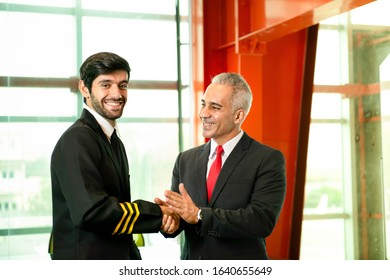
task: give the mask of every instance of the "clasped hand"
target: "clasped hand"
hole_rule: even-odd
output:
[[[171,234],[175,232],[178,228],[180,223],[180,218],[178,214],[174,213],[174,211],[173,210],[169,208],[168,204],[158,198],[155,198],[155,203],[159,205],[161,209],[162,213],[162,222],[161,229],[164,233]]]
[[[185,221],[190,224],[194,224],[198,222],[197,213],[199,209],[194,203],[189,195],[186,190],[183,183],[179,183],[179,193],[173,191],[167,190],[164,193],[166,200],[165,202],[158,198],[155,199],[155,202],[161,206],[162,205],[168,206],[173,212],[175,214],[181,217]]]

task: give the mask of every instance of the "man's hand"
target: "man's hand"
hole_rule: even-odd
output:
[[[154,198],[154,202],[160,206],[163,215],[162,218],[162,222],[161,229],[164,233],[171,234],[175,232],[178,228],[180,223],[180,219],[179,215],[175,213],[172,209],[170,209],[167,203],[158,198]]]
[[[164,194],[166,198],[166,202],[169,206],[169,208],[173,210],[174,213],[176,213],[189,224],[196,224],[198,221],[197,214],[199,209],[193,202],[186,190],[183,183],[179,183],[179,188],[180,194],[169,190],[165,190]]]

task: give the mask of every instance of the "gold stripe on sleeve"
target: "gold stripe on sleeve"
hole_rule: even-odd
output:
[[[113,235],[117,234],[118,231],[122,224],[124,220],[127,215],[127,211],[124,205],[122,204],[124,203],[119,203],[119,204],[123,210],[123,215],[121,219],[117,225],[113,233],[111,234]]]
[[[125,223],[121,232],[119,233],[121,234],[125,233],[129,223],[133,215],[134,211],[132,207],[131,203],[127,202],[125,202],[125,204],[128,208],[129,209],[129,213]]]
[[[133,203],[135,211],[135,215],[131,224],[128,231],[128,234],[131,234],[133,229],[134,225],[138,218],[140,213],[138,207],[137,203]]]

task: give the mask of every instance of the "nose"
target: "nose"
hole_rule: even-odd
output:
[[[205,106],[201,108],[199,112],[199,117],[202,119],[207,118],[209,117],[208,110],[207,111],[206,106]]]
[[[110,89],[110,95],[114,98],[120,98],[124,95],[122,94],[123,90],[120,87],[119,85],[113,85]]]

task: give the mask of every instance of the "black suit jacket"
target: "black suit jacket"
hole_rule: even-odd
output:
[[[128,162],[124,151],[124,167],[120,165],[106,136],[94,116],[84,109],[80,118],[61,136],[54,149],[51,160],[52,201],[53,205],[53,225],[51,243],[52,259],[125,259],[140,258],[138,250],[133,242],[132,233],[158,232],[161,226],[162,218],[160,207],[153,203],[140,200],[131,202],[129,172]]]
[[[227,159],[222,168],[209,203],[207,202],[206,179],[207,165],[210,148],[210,142],[184,152],[178,155],[173,172],[171,189],[177,192],[179,183],[184,183],[185,187],[195,204],[202,209],[202,221],[196,225],[190,225],[181,220],[181,225],[175,236],[184,230],[185,234],[185,240],[181,255],[181,259],[268,259],[265,238],[270,235],[274,228],[281,210],[285,195],[286,188],[285,161],[281,152],[256,141],[245,133]]]

